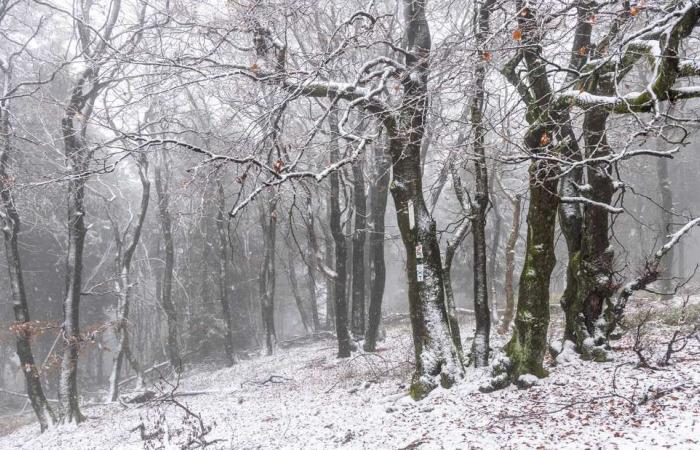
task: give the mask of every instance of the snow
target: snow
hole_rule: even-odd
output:
[[[556,349],[555,348],[557,355],[555,359],[557,365],[563,365],[570,364],[574,363],[578,361],[579,357],[575,350],[575,343],[569,340],[565,340],[562,345],[558,343],[560,348]]]
[[[206,394],[178,397],[192,410],[201,414],[205,424],[213,426],[208,440],[222,439],[208,448],[368,448],[391,449],[413,446],[427,449],[482,448],[697,448],[700,444],[700,371],[697,360],[700,343],[693,340],[668,369],[655,371],[635,368],[636,358],[631,349],[631,335],[614,343],[615,362],[595,363],[574,358],[565,365],[554,365],[551,359],[544,362],[551,375],[525,391],[512,387],[489,394],[479,393],[478,386],[488,380],[490,370],[467,369],[464,379],[451,389],[437,388],[418,403],[406,396],[413,371],[413,345],[409,328],[404,324],[387,328],[388,335],[376,354],[355,354],[351,359],[337,360],[334,340],[322,341],[241,362],[230,368],[216,369],[204,366],[190,368],[181,382],[181,392],[201,391]],[[138,431],[130,431],[143,422],[149,432],[159,420],[159,409],[154,406],[110,404],[83,408],[88,420],[80,425],[53,429],[40,435],[35,424],[17,429],[13,434],[0,438],[0,449],[110,448],[137,449],[145,447]],[[165,448],[179,448],[184,420],[179,408],[167,407],[166,427],[171,440]],[[671,329],[660,329],[655,350],[660,353]],[[258,384],[273,375],[287,378],[286,382]],[[551,340],[558,339],[562,332],[555,317]],[[466,349],[473,331],[462,324]],[[493,363],[508,362],[503,354],[496,352]],[[505,338],[496,336],[493,348],[501,347]]]

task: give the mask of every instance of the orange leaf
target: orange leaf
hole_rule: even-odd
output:
[[[638,14],[639,10],[640,9],[636,6],[634,6],[630,8],[630,13],[632,16],[636,16]]]
[[[522,39],[522,31],[518,28],[516,28],[513,32],[512,36],[514,40],[519,41]]]
[[[586,46],[583,46],[579,48],[578,54],[581,56],[585,56],[587,54],[587,50]]]
[[[257,63],[253,63],[250,68],[251,71],[256,72],[259,70],[259,67]]]
[[[550,143],[550,139],[547,133],[545,132],[544,132],[541,137],[540,140],[540,144],[541,146],[545,146],[549,144]]]
[[[485,53],[484,51],[482,56],[485,61],[490,61],[492,60],[492,56],[491,52],[486,51]]]

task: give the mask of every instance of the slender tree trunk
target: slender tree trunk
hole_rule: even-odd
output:
[[[118,300],[117,313],[117,321],[115,331],[117,342],[117,347],[114,355],[108,397],[111,402],[117,401],[119,393],[119,377],[124,355],[130,356],[128,323],[132,291],[131,274],[131,265],[134,253],[138,245],[149,204],[150,196],[150,182],[148,178],[148,165],[144,154],[139,161],[139,174],[142,187],[141,204],[137,221],[127,247],[123,249],[124,242],[119,234],[117,223],[113,223],[117,239],[117,265],[118,275],[116,286]],[[141,379],[140,365],[132,358],[128,358],[137,375]]]
[[[325,326],[327,330],[333,330],[335,327],[334,320],[335,322],[336,282],[337,273],[335,277],[328,273],[326,273],[325,281],[326,283],[326,311]],[[334,248],[335,242],[332,236],[332,231],[329,237],[325,227],[323,227],[325,236],[325,262],[328,264],[335,260],[335,255]],[[332,222],[331,217],[333,216],[332,201],[333,193],[329,191],[329,197],[327,206],[328,214],[328,225]]]
[[[0,179],[1,185],[0,197],[2,201],[3,211],[2,217],[5,248],[5,257],[7,263],[15,322],[9,327],[15,336],[17,353],[25,380],[26,389],[29,400],[36,415],[42,432],[55,423],[56,418],[47,400],[42,387],[40,375],[35,362],[31,346],[31,324],[18,244],[18,236],[21,228],[20,217],[15,207],[12,191],[12,183],[9,171],[9,159],[12,148],[10,137],[9,99],[3,94],[3,99],[0,103],[0,138],[2,142],[0,149]],[[9,73],[5,71],[4,84],[4,92],[9,88],[10,78]]]
[[[352,346],[347,324],[348,317],[346,284],[347,280],[347,242],[341,226],[340,185],[340,175],[338,171],[334,171],[330,176],[331,193],[330,204],[330,226],[335,246],[335,270],[336,274],[334,291],[335,295],[335,300],[334,304],[335,314],[336,333],[338,342],[338,357],[342,358],[351,356]],[[335,108],[329,113],[329,123],[332,135],[330,152],[331,164],[340,160],[338,114]]]
[[[294,261],[294,253],[291,245],[288,245],[287,260],[287,265],[288,277],[297,308],[298,309],[304,330],[308,334],[313,333],[313,328],[311,320],[304,301],[300,293],[298,286]]]
[[[218,207],[216,223],[219,240],[219,271],[218,284],[221,308],[226,328],[224,338],[224,350],[227,366],[232,366],[235,362],[233,335],[233,320],[229,301],[230,277],[228,266],[228,248],[229,244],[227,238],[228,222],[226,219],[226,203],[223,183],[219,180],[217,188],[218,202]]]
[[[311,193],[306,197],[306,204],[308,217],[306,222],[308,244],[307,261],[307,266],[308,276],[307,278],[313,328],[313,332],[317,332],[321,328],[319,318],[316,291],[316,272],[318,245],[315,230],[315,221]]]
[[[491,314],[491,320],[493,324],[498,323],[499,317],[496,304],[497,292],[497,275],[500,268],[499,259],[499,251],[503,218],[501,214],[500,205],[496,203],[495,194],[493,191],[493,182],[490,178],[489,187],[489,196],[494,214],[495,219],[493,225],[492,240],[488,262],[487,274],[490,294],[489,299],[489,307]]]
[[[82,93],[82,81],[74,89],[62,120],[62,127],[64,150],[68,165],[68,171],[72,175],[67,183],[68,189],[67,197],[68,251],[66,262],[66,293],[63,305],[63,319],[62,332],[64,340],[64,350],[60,369],[58,395],[61,409],[61,420],[68,423],[72,422],[79,423],[85,419],[80,411],[77,381],[78,360],[81,337],[79,329],[79,310],[82,282],[83,249],[87,231],[84,220],[86,212],[84,202],[88,149],[83,146],[81,131],[75,126],[74,120],[88,101]]]
[[[656,158],[656,167],[659,186],[659,190],[661,197],[661,211],[659,229],[659,242],[666,242],[667,236],[673,233],[673,194],[669,175],[667,158]],[[664,275],[660,284],[661,291],[664,293],[663,298],[668,299],[673,297],[673,273],[674,251],[670,250],[663,258],[664,271]]]
[[[275,248],[276,244],[276,230],[277,218],[276,207],[278,199],[276,194],[265,199],[266,205],[261,206],[260,210],[263,233],[263,238],[264,252],[260,276],[260,285],[261,307],[263,326],[265,333],[267,355],[272,355],[277,341],[274,318],[274,303],[276,280]]]
[[[358,159],[352,166],[353,176],[353,185],[355,214],[354,231],[352,243],[353,247],[352,254],[352,279],[351,328],[353,335],[357,338],[363,337],[365,332],[365,248],[367,215],[365,185],[363,169],[364,164],[362,159]]]
[[[506,301],[504,314],[499,331],[500,334],[505,334],[508,330],[513,319],[513,315],[515,307],[514,292],[514,286],[513,279],[515,267],[515,249],[519,235],[520,225],[520,218],[522,197],[518,194],[512,201],[513,207],[513,218],[510,232],[506,246],[505,279],[504,286]]]
[[[386,277],[386,271],[384,255],[385,233],[385,215],[388,197],[391,163],[384,145],[374,145],[374,178],[371,188],[370,202],[371,206],[371,230],[369,242],[370,250],[370,301],[368,315],[368,324],[365,336],[364,350],[370,352],[376,351],[376,344],[381,321],[382,307]]]
[[[154,169],[156,190],[158,198],[158,208],[161,227],[165,248],[165,260],[161,285],[161,294],[160,298],[161,306],[166,316],[167,328],[167,344],[166,348],[167,356],[174,370],[178,372],[182,372],[182,362],[178,342],[178,324],[177,313],[172,298],[173,273],[174,269],[174,246],[172,232],[172,221],[169,208],[170,193],[168,184],[170,176],[169,165],[165,155],[162,151],[158,159],[158,163]]]
[[[471,207],[471,219],[473,242],[473,257],[475,332],[471,350],[470,361],[476,367],[482,367],[488,365],[488,361],[490,349],[489,344],[491,321],[488,298],[486,226],[486,214],[489,203],[489,189],[485,148],[486,127],[483,122],[483,115],[485,96],[486,59],[484,46],[490,27],[490,14],[495,0],[489,0],[481,4],[476,13],[476,45],[478,49],[475,77],[475,93],[472,99],[470,111],[471,121],[474,128],[474,139],[472,144],[474,152],[475,187],[476,191]]]

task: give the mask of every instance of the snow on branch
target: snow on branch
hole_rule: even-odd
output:
[[[560,197],[560,201],[563,203],[583,203],[600,208],[604,209],[613,214],[619,214],[624,212],[624,209],[620,208],[614,207],[606,203],[600,202],[595,201],[585,197],[578,196],[576,197]]]

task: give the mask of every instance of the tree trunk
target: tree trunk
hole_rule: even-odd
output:
[[[79,308],[81,293],[84,240],[87,232],[84,220],[85,214],[84,196],[88,155],[88,149],[84,147],[82,140],[83,136],[74,123],[76,115],[80,114],[87,101],[82,92],[82,83],[78,83],[73,92],[62,121],[62,129],[65,155],[69,166],[68,171],[72,175],[67,183],[68,187],[67,217],[68,227],[68,250],[66,262],[66,293],[63,305],[63,319],[62,332],[64,340],[64,349],[59,378],[58,396],[61,410],[61,420],[68,423],[72,422],[81,423],[85,417],[80,413],[77,382],[78,357],[81,338],[79,328]]]
[[[384,145],[374,145],[374,179],[371,185],[370,199],[371,207],[371,230],[369,242],[370,250],[370,301],[368,315],[368,324],[365,336],[364,350],[368,352],[376,352],[376,344],[381,321],[382,303],[385,288],[386,272],[384,255],[385,233],[385,215],[388,197],[391,163]]]
[[[219,179],[217,188],[218,200],[218,207],[216,223],[219,240],[219,252],[218,256],[219,268],[218,287],[223,317],[225,324],[224,347],[226,361],[226,365],[230,367],[235,363],[233,336],[233,320],[229,301],[230,279],[228,264],[228,247],[229,245],[227,236],[228,222],[226,219],[226,203],[223,183]]]
[[[580,261],[578,265],[578,290],[575,303],[571,305],[567,314],[573,322],[574,332],[574,343],[584,359],[607,361],[607,334],[608,326],[602,315],[611,307],[611,298],[615,291],[613,276],[613,261],[614,255],[609,238],[609,211],[601,207],[585,204],[583,228],[581,234],[581,242]],[[611,154],[606,135],[606,123],[608,114],[603,108],[595,107],[585,111],[583,127],[587,158],[605,158]],[[590,192],[585,194],[593,201],[604,204],[611,204],[614,190],[609,163],[590,163],[586,168]],[[614,87],[609,85],[601,91],[606,95],[614,95]]]
[[[347,325],[348,318],[346,285],[347,279],[347,247],[346,238],[343,232],[341,224],[340,189],[340,173],[336,169],[330,176],[331,193],[330,204],[330,227],[335,245],[335,270],[336,274],[334,291],[335,295],[335,300],[334,304],[335,314],[336,333],[338,342],[338,357],[342,358],[351,356],[352,345]],[[340,160],[338,114],[335,108],[329,113],[329,122],[331,133],[330,153],[331,157],[331,164]]]
[[[352,292],[351,315],[351,328],[353,335],[357,338],[363,337],[365,332],[365,250],[367,214],[366,207],[366,198],[363,168],[363,161],[360,157],[352,166],[353,176],[354,206],[355,210],[354,232],[352,243],[353,247],[352,254]]]
[[[530,374],[543,378],[547,373],[542,364],[547,346],[547,336],[549,321],[549,287],[551,273],[555,264],[554,243],[553,238],[557,212],[558,195],[556,195],[557,181],[552,179],[556,171],[544,161],[532,163],[529,171],[530,177],[530,200],[527,219],[527,237],[525,261],[520,278],[517,309],[512,338],[504,349],[509,360],[509,367],[506,382],[518,383],[521,375]]]
[[[302,297],[299,292],[294,261],[294,257],[291,244],[289,245],[287,263],[288,277],[297,308],[298,309],[304,330],[308,334],[313,333],[313,329],[311,321]]]
[[[263,326],[265,333],[267,355],[272,355],[277,341],[274,318],[274,302],[276,282],[276,263],[275,259],[276,231],[277,218],[276,207],[278,199],[276,194],[271,196],[268,194],[264,200],[267,205],[261,205],[260,210],[260,217],[262,226],[264,251],[260,275],[260,281],[259,285],[261,300],[261,309]]]
[[[170,193],[169,188],[170,168],[165,154],[161,152],[158,159],[158,163],[154,169],[156,190],[158,198],[158,208],[161,227],[165,248],[165,257],[161,287],[161,294],[160,298],[161,306],[166,316],[167,328],[167,356],[174,370],[178,372],[182,372],[182,362],[178,342],[178,330],[177,315],[172,298],[173,273],[174,269],[174,248],[172,232],[172,221],[169,208]]]
[[[505,279],[504,286],[506,301],[504,314],[499,331],[500,334],[505,334],[508,330],[512,320],[515,307],[514,294],[514,287],[513,278],[515,267],[515,249],[519,235],[520,225],[520,218],[522,197],[518,193],[512,201],[513,207],[513,217],[510,232],[506,246]]]
[[[485,139],[487,131],[483,123],[483,113],[485,97],[486,57],[483,49],[490,27],[490,13],[495,0],[488,0],[478,8],[475,15],[477,24],[476,37],[476,45],[478,49],[475,76],[475,93],[472,99],[470,111],[471,120],[474,130],[473,151],[474,149],[475,191],[474,200],[471,206],[471,219],[473,242],[473,275],[475,327],[475,332],[470,355],[470,361],[476,367],[488,366],[490,329],[491,324],[488,297],[486,226],[486,214],[489,203],[489,192],[487,168],[485,150]]]
[[[313,328],[314,333],[321,329],[319,317],[316,290],[316,271],[318,247],[317,238],[315,232],[315,220],[311,193],[306,198],[306,204],[308,217],[306,222],[308,246],[307,259],[306,261],[308,274],[307,278]]]
[[[123,242],[118,230],[117,223],[113,223],[117,237],[117,255],[116,266],[118,273],[116,288],[118,300],[116,325],[115,330],[117,341],[116,351],[114,355],[108,397],[111,402],[115,402],[119,394],[119,377],[124,355],[132,355],[129,346],[129,332],[128,327],[130,304],[132,291],[131,274],[131,263],[138,244],[148,208],[150,196],[150,183],[147,172],[148,168],[147,161],[143,155],[139,161],[139,172],[142,189],[141,203],[138,218],[129,243],[125,250],[123,250]],[[137,371],[137,376],[141,379],[140,367],[133,358],[128,358],[132,361],[132,367]]]
[[[443,273],[435,222],[428,211],[423,195],[420,152],[425,130],[424,124],[427,107],[427,90],[431,37],[425,13],[426,2],[415,0],[404,0],[406,65],[411,75],[403,79],[404,93],[397,123],[391,116],[386,116],[384,122],[389,136],[394,178],[391,188],[397,214],[397,221],[406,252],[409,305],[413,332],[416,366],[411,385],[411,394],[414,399],[421,399],[437,386],[450,387],[462,374],[462,367],[450,328],[444,294]]]
[[[660,196],[661,196],[661,212],[659,228],[659,242],[666,242],[667,236],[673,233],[673,194],[669,175],[667,158],[656,158],[656,165]],[[670,250],[663,259],[664,275],[660,284],[661,292],[663,293],[662,298],[668,299],[673,297],[673,273],[674,251]],[[661,142],[661,137],[657,139]]]
[[[0,194],[3,210],[2,218],[5,247],[5,255],[9,276],[15,322],[11,325],[10,329],[15,336],[17,353],[24,376],[27,394],[37,418],[42,432],[55,423],[56,418],[47,400],[42,387],[40,375],[35,362],[31,346],[31,324],[18,244],[18,236],[21,228],[20,217],[15,207],[12,191],[12,183],[9,171],[9,159],[12,148],[10,137],[9,99],[7,95],[3,95],[3,99],[0,103],[0,138],[2,142],[0,150],[0,181],[2,182]],[[9,73],[5,71],[4,88],[5,93],[9,88],[10,78]]]

